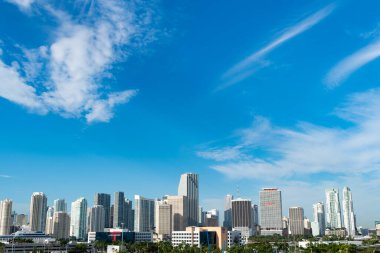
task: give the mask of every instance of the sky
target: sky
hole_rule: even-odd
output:
[[[223,197],[229,193],[258,203],[259,190],[265,187],[277,187],[282,191],[283,214],[287,216],[289,206],[303,206],[307,217],[312,218],[312,204],[325,200],[325,189],[349,186],[352,191],[358,226],[374,227],[374,221],[380,219],[380,194],[380,90],[380,22],[378,1],[298,1],[294,0],[260,1],[241,0],[237,1],[144,1],[88,0],[78,1],[0,0],[0,199],[9,198],[14,201],[14,211],[28,214],[31,192],[46,192],[50,206],[55,198],[65,198],[69,203],[84,195],[92,205],[94,192],[124,191],[130,199],[136,194],[155,199],[167,194],[176,194],[180,175],[186,172],[200,173],[200,203],[206,209],[216,208],[223,211]]]

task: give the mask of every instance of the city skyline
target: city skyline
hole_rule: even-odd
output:
[[[313,221],[313,204],[325,201],[325,189],[341,189],[349,185],[355,203],[354,210],[349,210],[349,201],[345,202],[350,222],[370,228],[380,217],[379,197],[371,193],[380,191],[380,146],[379,125],[380,77],[379,71],[380,23],[377,11],[380,7],[379,1],[370,0],[363,4],[356,1],[280,2],[267,1],[209,2],[180,2],[148,1],[136,6],[132,1],[78,1],[73,2],[0,0],[0,91],[0,200],[11,199],[13,210],[28,214],[32,192],[44,192],[48,197],[48,206],[52,206],[55,199],[64,199],[69,210],[72,202],[84,196],[92,207],[94,194],[122,192],[131,201],[136,194],[151,199],[178,195],[178,176],[189,171],[199,174],[199,205],[206,210],[217,208],[223,217],[224,196],[228,194],[252,200],[252,204],[259,204],[259,190],[274,186],[282,191],[282,211],[285,215],[289,207],[303,207],[306,216]],[[193,221],[199,213],[192,210]]]

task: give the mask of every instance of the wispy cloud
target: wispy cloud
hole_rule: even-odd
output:
[[[380,56],[380,38],[371,43],[352,54],[344,59],[332,68],[328,73],[325,79],[325,82],[329,88],[333,88],[338,86],[348,78],[352,74],[359,69],[365,65],[376,59]]]
[[[253,53],[246,58],[236,64],[224,73],[222,77],[223,84],[217,89],[222,89],[239,82],[247,78],[253,74],[258,70],[269,65],[268,61],[264,61],[264,57],[269,53],[284,43],[311,28],[320,22],[324,19],[331,14],[335,7],[334,3],[327,6],[309,16],[297,23],[292,25],[285,29],[283,33],[268,44],[259,50]]]
[[[7,175],[3,175],[5,174],[1,175],[0,174],[0,178],[11,178],[11,176]]]
[[[2,81],[0,85],[0,96],[25,107],[34,112],[43,113],[54,112],[66,117],[84,118],[89,122],[101,121],[106,122],[112,118],[114,107],[127,102],[137,94],[137,90],[112,91],[109,84],[105,83],[105,79],[112,80],[112,65],[121,60],[125,60],[132,51],[143,47],[155,38],[154,18],[151,6],[142,2],[109,0],[111,1],[84,1],[81,6],[76,6],[79,11],[74,8],[69,12],[44,2],[35,2],[32,8],[39,8],[45,11],[35,13],[48,13],[58,21],[58,27],[52,32],[53,40],[51,44],[42,45],[38,48],[30,49],[23,48],[24,60],[8,67],[0,58],[0,77]],[[33,1],[11,1],[18,5]]]
[[[380,126],[380,88],[352,95],[345,104],[334,111],[336,116],[353,124],[349,128],[332,127],[326,127],[303,122],[299,123],[294,129],[284,128],[272,125],[269,120],[262,117],[255,119],[253,126],[238,131],[239,137],[230,145],[211,146],[197,152],[198,156],[215,161],[211,168],[233,178],[250,178],[264,180],[271,180],[275,178],[289,179],[327,173],[341,175],[359,175],[363,173],[374,173],[380,177],[380,137],[378,133]]]
[[[34,0],[5,0],[8,2],[14,4],[20,8],[22,10],[26,11],[30,9],[32,4],[36,1]]]

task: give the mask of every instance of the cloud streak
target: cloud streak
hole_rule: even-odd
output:
[[[155,34],[153,13],[150,6],[132,1],[111,1],[88,1],[70,11],[63,10],[47,3],[36,2],[30,7],[31,1],[11,1],[18,5],[28,2],[30,8],[39,8],[58,21],[58,26],[52,34],[53,38],[51,44],[42,45],[38,48],[28,49],[23,48],[24,61],[17,62],[16,67],[7,65],[0,58],[0,96],[25,107],[31,111],[44,114],[50,112],[56,113],[64,117],[77,118],[85,118],[89,123],[96,122],[108,122],[113,116],[114,108],[118,105],[126,103],[137,94],[137,90],[131,90],[113,91],[105,80],[112,80],[113,76],[111,71],[113,64],[126,59],[132,50],[138,49],[155,39]]]
[[[241,61],[237,63],[232,67],[225,72],[222,76],[223,84],[217,89],[222,89],[237,83],[247,78],[260,69],[269,65],[267,61],[264,60],[264,57],[269,53],[284,43],[308,30],[320,22],[332,13],[335,7],[334,3],[327,6],[309,16],[297,23],[285,29],[285,30],[281,35],[259,50],[253,53]]]
[[[349,76],[362,67],[380,57],[380,39],[378,39],[373,42],[357,51],[351,55],[347,57],[341,61],[330,70],[326,76],[325,81],[326,85],[330,88],[334,88],[338,86],[346,80]]]

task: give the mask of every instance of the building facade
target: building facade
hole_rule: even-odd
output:
[[[159,240],[164,240],[170,238],[172,230],[172,205],[171,205],[164,201],[156,201],[155,204],[155,231],[157,235]]]
[[[289,208],[289,235],[304,235],[304,209],[301,207],[293,207]]]
[[[89,209],[89,216],[88,231],[91,232],[103,232],[105,227],[105,209],[103,205],[95,205]]]
[[[105,228],[109,228],[113,226],[113,224],[111,224],[111,219],[110,215],[111,209],[111,196],[110,194],[102,193],[95,193],[94,200],[94,205],[100,205],[104,207],[104,211],[105,215],[104,216],[104,224]]]
[[[154,218],[155,200],[151,199],[145,198],[139,195],[135,195],[135,224],[134,231],[137,232],[150,232],[154,230]]]
[[[53,222],[53,236],[57,239],[65,239],[69,238],[70,234],[70,216],[65,212],[60,211],[54,213]]]
[[[278,234],[283,235],[282,218],[282,202],[281,191],[276,188],[264,188],[260,193],[260,215],[261,235],[269,235]]]
[[[181,175],[180,182],[178,188],[178,195],[181,196],[186,196],[188,204],[187,205],[187,225],[190,226],[198,226],[199,216],[199,176],[198,174],[190,173],[186,173]]]
[[[354,212],[353,202],[351,189],[348,187],[344,187],[343,190],[343,209],[344,227],[346,228],[348,236],[352,237],[356,235],[356,218]]]
[[[44,193],[40,192],[37,192],[33,193],[31,198],[30,213],[30,230],[34,232],[44,232],[46,227],[46,216],[48,207],[47,206],[47,197]]]
[[[225,196],[224,213],[224,219],[223,226],[227,228],[230,232],[232,229],[232,204],[233,196],[229,194]]]
[[[78,240],[82,240],[86,238],[87,234],[87,200],[82,197],[72,203],[71,210],[70,236],[75,236]]]
[[[0,201],[0,235],[9,235],[11,232],[12,218],[11,220],[12,208],[12,201],[8,199],[4,199],[6,200]]]
[[[318,203],[313,204],[313,213],[312,230],[313,236],[323,236],[325,232],[326,228],[325,213],[325,208],[323,203],[322,202],[318,202]]]
[[[54,200],[54,202],[53,207],[55,212],[67,212],[67,204],[65,200],[66,199],[58,199]]]
[[[339,190],[335,189],[327,189],[325,193],[326,193],[326,228],[334,229],[341,228],[342,228],[341,208],[340,203],[339,194]]]
[[[187,198],[186,196],[165,196],[165,201],[172,206],[172,231],[182,231],[186,229],[187,225],[188,217],[187,213],[188,209],[187,207],[188,203]]]

